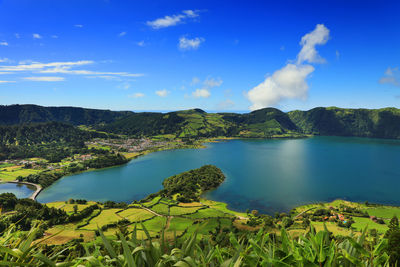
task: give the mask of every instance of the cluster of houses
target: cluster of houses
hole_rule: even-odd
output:
[[[9,160],[0,161],[0,165],[3,164],[11,164],[19,166],[23,166],[28,167],[32,169],[42,169],[43,167],[46,163],[43,159],[34,159],[36,160],[28,159],[7,159]]]
[[[91,141],[84,143],[88,146],[92,145],[99,146],[107,146],[118,151],[133,152],[138,152],[156,147],[164,146],[168,144],[168,142],[166,141],[154,141],[150,139],[144,138],[132,139],[134,138],[128,138],[126,139],[95,139]]]

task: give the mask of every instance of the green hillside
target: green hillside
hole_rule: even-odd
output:
[[[305,111],[291,111],[286,113],[274,108],[266,108],[243,114],[233,113],[208,113],[200,109],[193,109],[166,113],[154,112],[144,112],[136,113],[128,111],[119,112],[106,110],[101,110],[72,107],[44,107],[33,105],[13,105],[9,106],[0,106],[0,125],[8,125],[23,124],[35,122],[61,122],[76,125],[87,125],[95,129],[107,132],[132,136],[144,136],[171,135],[177,138],[228,137],[260,138],[283,137],[300,137],[306,134],[341,136],[352,136],[400,139],[400,110],[395,108],[371,109],[346,109],[334,107],[320,107]]]
[[[396,139],[400,138],[400,110],[395,108],[371,109],[346,109],[334,107],[324,108],[320,107],[305,111],[292,111],[288,113],[290,118],[298,127],[303,133],[324,135],[345,136],[373,137],[380,138],[391,138]]]
[[[297,127],[290,119],[287,114],[277,109],[270,108],[266,108],[246,114],[226,113],[207,113],[200,109],[196,109],[166,113],[136,113],[104,126],[98,127],[99,130],[130,135],[149,135],[172,134],[178,137],[215,137],[219,136],[236,137],[259,137],[264,138],[276,135],[291,134],[298,135],[296,131]]]
[[[29,123],[47,122],[54,121],[66,123],[74,125],[89,125],[114,122],[117,119],[133,113],[128,111],[119,112],[107,110],[88,109],[77,107],[46,107],[35,105],[12,105],[6,106],[0,105],[0,125],[9,125]]]

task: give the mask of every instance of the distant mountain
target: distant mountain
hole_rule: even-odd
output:
[[[53,121],[66,123],[74,125],[88,125],[95,129],[107,132],[137,136],[170,135],[174,137],[214,137],[218,136],[237,137],[266,138],[278,136],[285,137],[294,137],[306,134],[341,136],[350,136],[388,138],[400,139],[400,110],[395,108],[371,109],[346,109],[334,107],[320,107],[305,111],[296,110],[286,113],[274,108],[266,108],[243,114],[233,113],[208,113],[200,109],[185,110],[166,113],[152,112],[140,112],[100,110],[74,107],[45,107],[33,105],[13,105],[9,106],[0,106],[0,125],[10,125]]]
[[[124,111],[119,112],[107,110],[90,109],[77,107],[46,107],[35,105],[12,105],[6,106],[0,105],[0,125],[12,125],[30,123],[49,122],[51,121],[62,122],[74,125],[92,125],[106,123],[110,123],[118,119],[133,113],[134,112]]]
[[[346,109],[334,107],[323,108],[323,106],[306,111],[292,111],[288,113],[290,119],[303,133],[323,135],[342,136],[374,137],[379,138],[387,138],[400,139],[400,110],[395,108],[369,109]]]
[[[297,127],[290,119],[287,114],[277,109],[271,108],[266,108],[246,114],[226,113],[207,113],[200,109],[196,109],[166,113],[136,113],[109,124],[97,128],[103,131],[125,134],[142,135],[150,135],[171,134],[177,137],[204,137],[227,136],[258,137],[270,137],[274,135],[290,134],[297,134]]]

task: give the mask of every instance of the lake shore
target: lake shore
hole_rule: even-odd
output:
[[[35,190],[29,198],[29,199],[36,200],[36,198],[42,190],[43,188],[38,184],[27,182],[21,182],[17,180],[13,181],[9,181],[6,183],[19,184],[24,185],[31,186],[35,187],[36,190]]]

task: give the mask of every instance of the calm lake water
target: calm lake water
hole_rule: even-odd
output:
[[[314,137],[309,139],[277,140],[234,140],[225,142],[208,144],[206,149],[189,149],[165,151],[150,154],[134,160],[123,166],[79,174],[62,178],[40,194],[38,198],[39,202],[48,202],[79,198],[100,201],[110,200],[130,202],[141,199],[151,193],[156,192],[162,188],[161,184],[164,178],[207,164],[213,164],[221,168],[227,177],[226,181],[216,190],[206,193],[207,198],[228,203],[230,208],[238,210],[257,209],[263,212],[287,211],[293,207],[301,204],[332,200],[338,198],[356,201],[366,201],[400,205],[400,141],[359,138],[331,137]]]
[[[36,189],[32,186],[25,185],[19,184],[7,183],[4,183],[0,184],[0,194],[8,192],[12,193],[18,197],[19,198],[28,198],[35,190]]]

